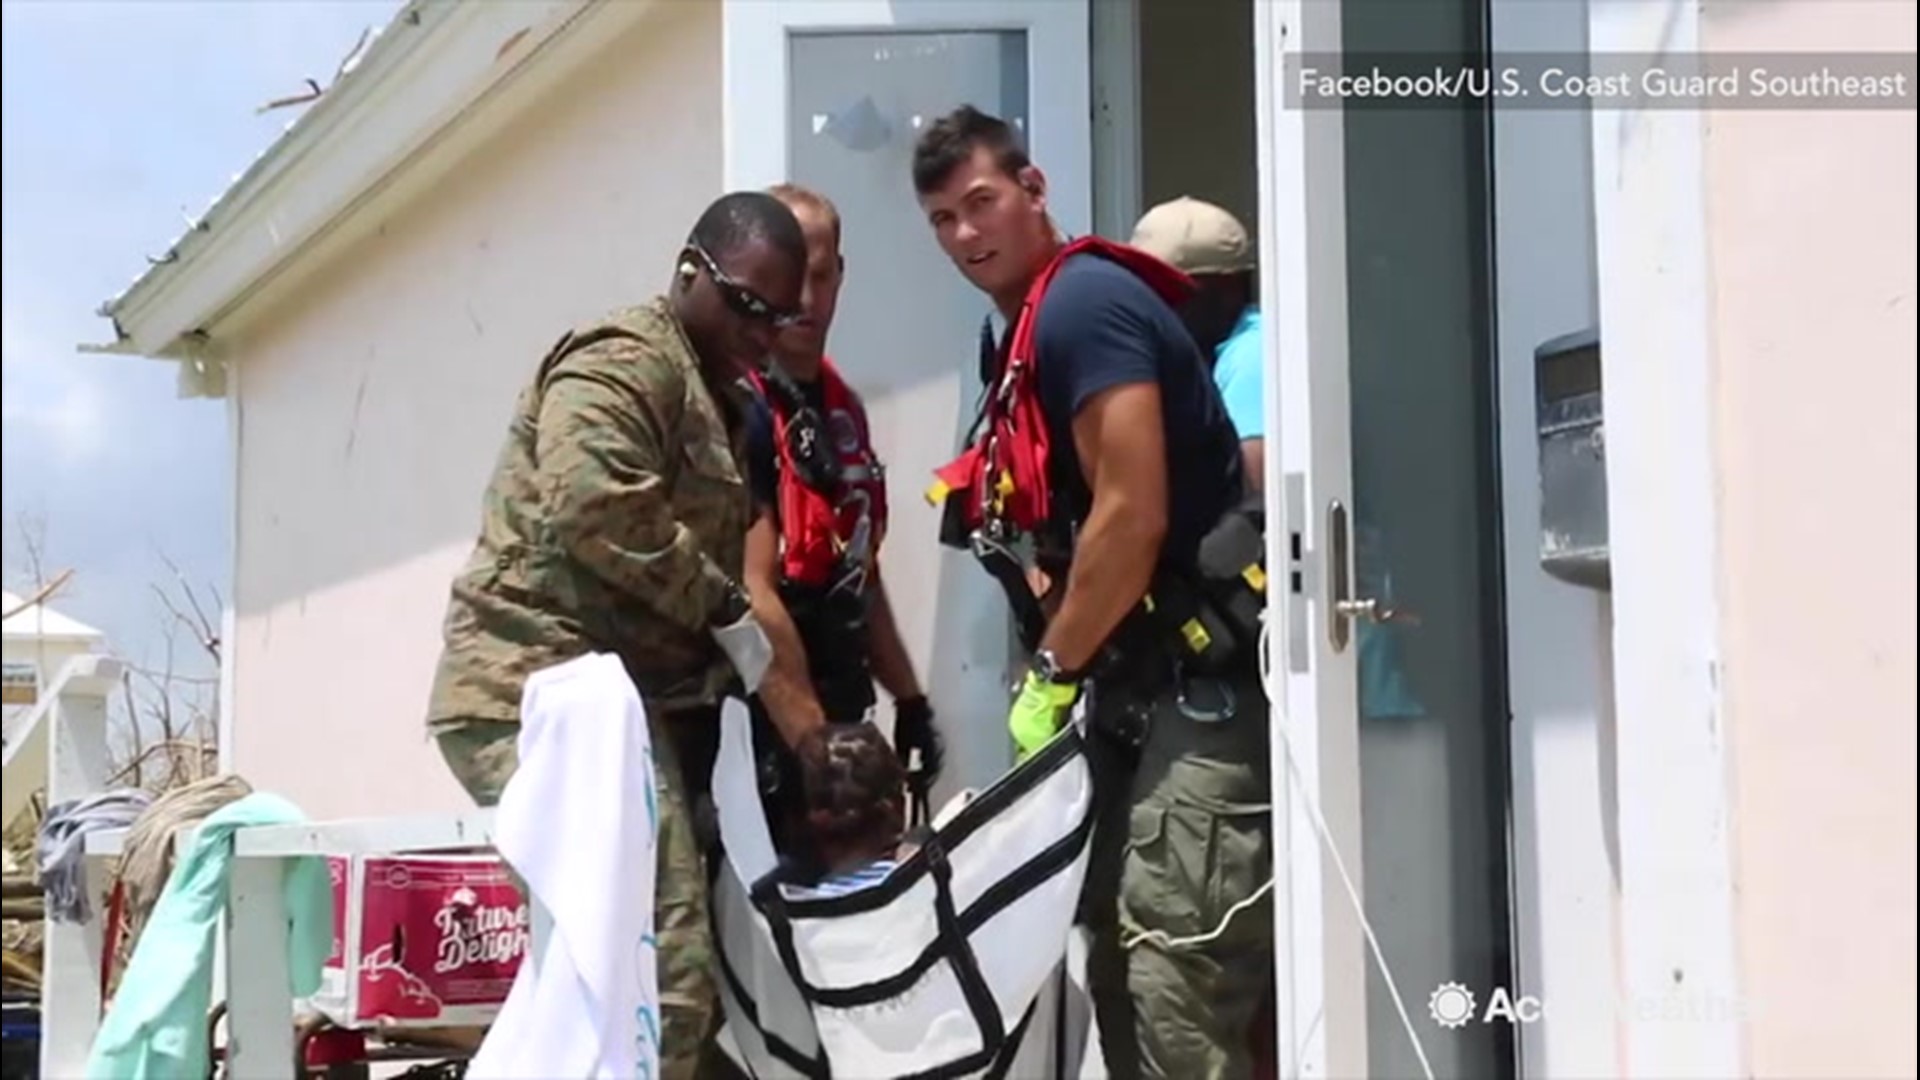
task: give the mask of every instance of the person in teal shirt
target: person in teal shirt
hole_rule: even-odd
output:
[[[1261,316],[1256,300],[1257,253],[1243,224],[1221,206],[1182,196],[1152,208],[1137,223],[1131,243],[1193,277],[1199,290],[1182,311],[1182,318],[1201,347],[1214,357],[1213,379],[1226,410],[1239,435],[1250,492],[1264,491],[1265,371]],[[1361,516],[1357,560],[1364,595],[1375,596],[1389,615],[1385,623],[1362,623],[1358,632],[1360,713],[1368,719],[1413,718],[1426,714],[1423,706],[1412,693],[1400,655],[1399,628],[1418,624],[1415,616],[1394,608],[1393,583],[1382,535]]]

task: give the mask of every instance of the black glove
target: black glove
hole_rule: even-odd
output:
[[[934,723],[934,714],[927,697],[921,695],[896,701],[895,750],[904,763],[910,763],[913,750],[919,752],[919,768],[913,771],[913,779],[923,793],[931,788],[941,772],[943,761],[943,744]]]

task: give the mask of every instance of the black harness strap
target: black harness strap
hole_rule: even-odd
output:
[[[831,1070],[822,1049],[818,1057],[809,1057],[762,1025],[757,1004],[748,993],[737,972],[728,960],[724,949],[716,949],[723,977],[729,991],[740,1005],[748,1021],[758,1033],[770,1053],[777,1059],[812,1080],[831,1080]],[[747,1070],[753,1071],[749,1061]]]
[[[967,932],[955,907],[952,892],[952,871],[943,842],[937,834],[930,839],[926,850],[936,890],[936,915],[947,960],[953,969],[987,1047],[998,1047],[1005,1038],[1005,1022],[997,1004],[979,969]]]

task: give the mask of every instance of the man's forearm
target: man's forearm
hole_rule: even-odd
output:
[[[812,687],[805,647],[790,613],[777,593],[750,583],[749,590],[754,612],[773,648],[774,659],[758,691],[774,725],[789,746],[796,746],[806,733],[824,724],[824,711]]]
[[[1077,542],[1065,594],[1042,639],[1041,647],[1051,651],[1059,663],[1068,670],[1082,670],[1089,666],[1113,630],[1147,593],[1165,532],[1152,516],[1135,513],[1122,505],[1095,506]]]
[[[895,701],[920,696],[921,689],[897,625],[884,584],[876,580],[870,613],[869,642],[869,658],[875,678]]]

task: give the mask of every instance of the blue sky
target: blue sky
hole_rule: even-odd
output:
[[[227,435],[223,402],[179,399],[172,365],[149,360],[76,354],[76,343],[109,341],[111,326],[95,314],[102,301],[120,292],[299,112],[296,108],[257,113],[265,102],[300,93],[309,76],[325,86],[366,27],[383,25],[399,5],[393,0],[204,0],[195,4],[146,0],[6,0],[0,7],[0,67],[4,96],[0,267],[5,281],[0,306],[0,510],[6,585],[21,592],[25,560],[19,525],[22,514],[44,521],[48,569],[74,568],[76,578],[54,606],[105,631],[117,648],[140,664],[158,664],[168,621],[149,585],[169,581],[163,553],[197,586],[226,587],[229,572]]]

